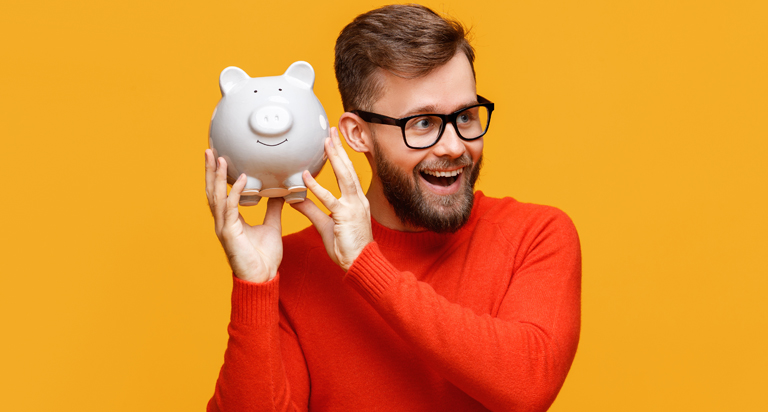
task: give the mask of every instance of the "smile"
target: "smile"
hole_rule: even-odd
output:
[[[271,144],[267,144],[258,140],[257,139],[257,143],[259,143],[266,146],[272,147],[277,146],[283,143],[287,142],[287,139],[284,140],[276,144],[270,145]]]
[[[463,172],[464,168],[449,171],[424,170],[420,171],[421,177],[429,183],[436,186],[446,187],[450,186],[457,181],[460,176]]]

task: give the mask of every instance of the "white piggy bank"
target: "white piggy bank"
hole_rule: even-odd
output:
[[[211,121],[209,133],[209,144],[216,155],[225,158],[228,166],[228,182],[233,183],[242,172],[246,174],[247,182],[240,199],[240,204],[245,206],[256,205],[262,197],[284,197],[287,203],[302,202],[306,196],[306,188],[301,175],[307,169],[313,176],[317,175],[325,162],[324,141],[329,135],[329,124],[323,107],[313,92],[315,75],[312,66],[304,61],[294,62],[282,76],[252,78],[238,67],[228,67],[222,71],[219,81],[222,97],[215,109]]]

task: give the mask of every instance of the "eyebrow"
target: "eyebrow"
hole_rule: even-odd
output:
[[[422,106],[413,109],[408,111],[404,114],[399,117],[402,118],[420,114],[444,114],[438,112],[437,106],[433,104]],[[446,114],[453,113],[464,108],[475,105],[479,103],[476,97],[470,102],[466,104],[460,105],[453,110]]]

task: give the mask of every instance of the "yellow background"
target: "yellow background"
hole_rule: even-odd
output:
[[[765,409],[764,389],[768,386],[768,289],[766,196],[768,144],[768,14],[762,1],[464,1],[425,2],[473,27],[479,92],[498,104],[485,148],[485,168],[478,187],[487,194],[558,206],[575,220],[583,246],[583,330],[577,358],[553,411],[743,411]],[[9,0],[0,5],[2,188],[0,239],[0,396],[4,411],[72,411],[201,410],[212,393],[225,348],[231,278],[204,199],[203,158],[210,115],[219,98],[218,75],[225,66],[238,65],[254,76],[279,75],[295,60],[308,60],[317,71],[316,90],[333,124],[342,112],[332,68],[334,41],[339,30],[356,15],[383,3],[367,1],[36,1]],[[286,234],[309,224],[291,209],[284,212]],[[371,175],[362,155],[353,158],[365,182]],[[244,212],[250,222],[260,222],[262,205]],[[335,185],[328,167],[319,179],[327,188]]]

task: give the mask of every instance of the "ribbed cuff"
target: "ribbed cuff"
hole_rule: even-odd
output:
[[[345,277],[345,281],[350,283],[366,300],[373,304],[377,303],[384,293],[396,279],[399,272],[382,254],[376,242],[370,242],[363,250],[349,269]]]
[[[232,304],[231,315],[231,322],[246,325],[252,325],[267,324],[278,321],[279,274],[273,279],[263,283],[255,283],[242,280],[233,275],[233,286],[231,304]]]

